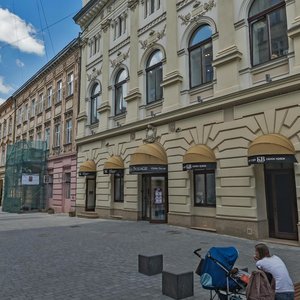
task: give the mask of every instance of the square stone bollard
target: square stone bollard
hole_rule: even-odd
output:
[[[162,294],[170,297],[174,299],[183,299],[194,295],[194,283],[193,272],[189,272],[176,274],[164,271],[162,273]]]
[[[150,276],[162,273],[163,267],[163,255],[156,255],[152,256],[138,255],[138,270],[139,272],[144,274]]]

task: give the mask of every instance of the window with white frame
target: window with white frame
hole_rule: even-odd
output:
[[[126,101],[123,99],[126,97],[127,93],[127,81],[128,75],[126,70],[125,69],[121,69],[118,73],[116,77],[115,84],[115,115],[118,115],[125,112],[126,110]]]
[[[98,122],[99,120],[99,116],[97,110],[100,104],[100,92],[101,94],[100,84],[96,83],[95,83],[91,90],[90,107],[90,123],[93,124]]]
[[[160,4],[161,6],[160,0],[145,0],[144,3],[144,16],[145,18],[150,15],[154,13],[156,11],[160,9]]]
[[[53,91],[52,87],[49,87],[47,90],[47,99],[46,108],[50,108],[52,105],[52,97]]]
[[[51,134],[50,129],[50,127],[47,127],[45,130],[45,136],[46,146],[48,150],[50,147],[50,132]]]
[[[147,98],[147,104],[149,104],[162,99],[163,95],[163,90],[161,86],[163,73],[162,70],[162,52],[158,50],[157,50],[152,53],[147,62],[146,69],[146,76]]]
[[[62,80],[59,80],[57,83],[57,89],[56,94],[57,92],[56,97],[56,103],[58,103],[62,101]]]
[[[210,25],[202,25],[195,30],[190,40],[189,45],[189,69],[190,83],[190,87],[193,88],[212,81],[213,79],[213,72],[212,61],[213,57],[212,40],[212,31]]]
[[[71,73],[69,75],[68,73],[67,80],[67,90],[68,96],[72,95],[74,92],[74,75],[75,74]]]
[[[72,143],[72,119],[68,119],[67,121],[66,119],[66,138],[65,143],[68,144]]]
[[[288,37],[287,28],[286,5],[284,0],[267,0],[263,1],[259,0],[254,0],[249,11],[249,18],[248,18],[250,34],[251,54],[252,66],[258,65],[288,54]]]
[[[60,123],[56,124],[55,123],[54,130],[54,147],[59,147],[61,142],[60,140],[61,138],[61,127]]]

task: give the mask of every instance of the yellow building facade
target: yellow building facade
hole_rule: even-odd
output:
[[[81,26],[82,51],[80,99],[77,140],[78,155],[77,166],[78,171],[76,209],[80,213],[92,212],[102,217],[160,222],[215,231],[221,233],[250,238],[275,238],[299,241],[300,179],[300,109],[299,105],[300,61],[300,3],[294,0],[266,2],[256,0],[198,1],[121,0],[115,1],[89,0],[73,19]]]

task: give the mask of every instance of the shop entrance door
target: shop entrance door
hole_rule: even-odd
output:
[[[96,182],[95,178],[87,178],[86,198],[86,211],[95,211],[96,197]]]
[[[268,218],[269,226],[269,233],[270,237],[277,238],[294,240],[298,240],[297,222],[298,218],[296,197],[295,180],[294,169],[293,165],[267,165],[265,167],[265,182]]]
[[[168,203],[167,186],[167,177],[164,175],[142,175],[142,219],[147,220],[154,223],[163,223],[167,222]]]

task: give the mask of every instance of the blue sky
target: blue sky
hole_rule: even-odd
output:
[[[73,17],[82,7],[82,0],[0,0],[0,104],[4,101],[52,58],[74,38],[77,37],[80,31],[80,27],[74,23]]]

